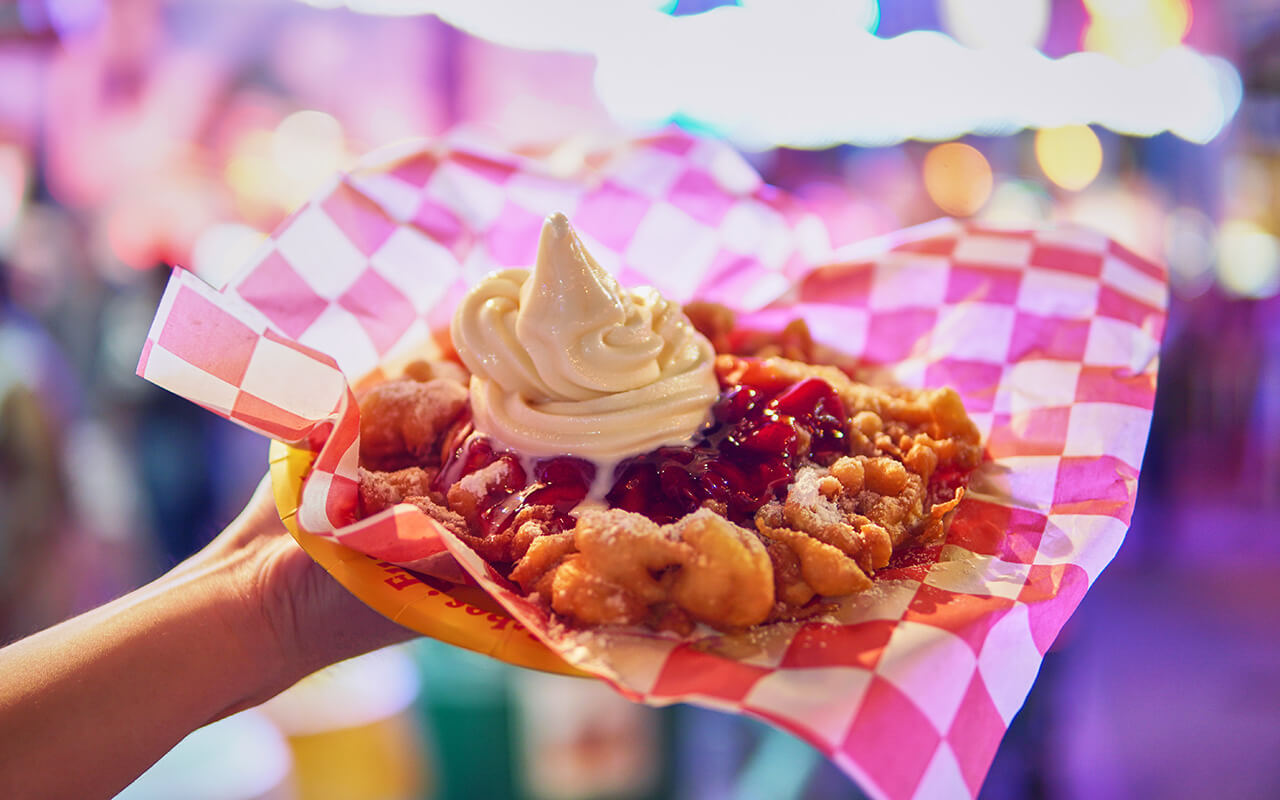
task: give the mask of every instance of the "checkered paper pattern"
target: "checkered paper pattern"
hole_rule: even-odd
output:
[[[138,373],[256,431],[315,450],[318,459],[303,487],[298,524],[380,559],[410,566],[447,550],[522,623],[573,664],[598,675],[631,698],[651,703],[691,702],[753,715],[811,741],[876,798],[976,796],[999,742],[1058,632],[1122,541],[1129,522],[1151,411],[1166,302],[1165,271],[1101,236],[1075,227],[1010,232],[946,220],[832,253],[818,221],[789,197],[764,184],[733,151],[716,142],[671,132],[591,156],[573,176],[557,175],[539,161],[452,143],[380,154],[341,178],[281,225],[248,268],[219,292],[176,270],[145,346]],[[465,287],[491,269],[530,263],[543,216],[554,209],[569,213],[591,252],[627,284],[651,283],[673,299],[710,298],[740,309],[744,325],[775,329],[802,315],[819,341],[861,359],[870,374],[909,386],[955,386],[984,435],[988,460],[974,476],[945,543],[879,573],[873,591],[847,599],[831,619],[770,627],[751,636],[713,636],[682,642],[638,632],[567,632],[553,625],[542,610],[513,593],[466,548],[416,510],[399,507],[356,522],[357,412],[346,376],[364,376],[433,341]]]

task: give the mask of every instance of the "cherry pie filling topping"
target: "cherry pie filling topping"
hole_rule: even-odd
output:
[[[604,501],[609,507],[639,513],[660,524],[672,523],[704,506],[751,530],[754,516],[767,502],[783,500],[804,459],[826,466],[848,452],[846,410],[834,387],[817,376],[793,381],[762,368],[760,361],[740,359],[735,370],[719,370],[720,395],[712,410],[712,420],[690,445],[662,447],[617,463]],[[534,460],[529,471],[517,453],[495,448],[491,439],[475,433],[469,421],[456,425],[444,450],[447,455],[432,488],[444,492],[461,479],[499,461],[506,461],[505,480],[488,487],[488,494],[479,503],[479,518],[485,537],[504,533],[523,508],[549,505],[556,514],[546,523],[549,533],[573,529],[575,522],[570,512],[587,498],[596,477],[597,465],[587,460],[566,455]],[[929,483],[929,495],[945,502],[966,482],[967,471],[951,466],[936,471]]]

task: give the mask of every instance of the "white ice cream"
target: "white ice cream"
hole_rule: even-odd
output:
[[[470,391],[475,428],[504,445],[529,456],[573,455],[601,462],[612,462],[665,445],[685,443],[705,422],[718,393],[712,344],[694,329],[678,304],[665,300],[653,288],[623,289],[587,252],[565,215],[556,213],[544,222],[534,269],[508,269],[491,274],[465,296],[452,321],[454,347],[472,373]]]

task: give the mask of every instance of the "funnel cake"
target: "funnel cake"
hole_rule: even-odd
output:
[[[535,270],[505,270],[471,292],[455,318],[453,340],[470,375],[453,362],[415,363],[402,378],[373,387],[361,397],[360,511],[367,516],[401,502],[412,503],[459,538],[520,589],[572,625],[639,625],[687,636],[699,623],[729,631],[822,613],[835,598],[870,589],[875,572],[906,548],[939,541],[981,455],[979,434],[953,389],[882,389],[854,381],[815,346],[801,320],[774,334],[739,331],[730,309],[703,303],[682,309],[649,290],[623,290],[591,259],[561,216],[548,219]],[[557,297],[589,297],[567,323],[546,318]],[[541,419],[553,430],[545,439],[529,421]]]
[[[462,408],[422,462],[393,471],[361,469],[361,511],[366,515],[408,501],[451,531],[527,593],[536,595],[560,615],[581,624],[638,624],[687,634],[698,621],[724,630],[821,613],[827,599],[869,589],[873,574],[906,548],[939,541],[981,454],[977,432],[953,390],[885,390],[854,382],[837,369],[778,358],[761,359],[721,354],[716,361],[722,390],[714,422],[688,448],[662,448],[619,463],[604,507],[583,504],[595,478],[594,464],[568,456],[528,461],[473,434],[468,412]],[[382,392],[403,393],[410,378],[375,386],[361,401],[370,425],[381,426]],[[821,414],[812,414],[789,403],[821,395]]]

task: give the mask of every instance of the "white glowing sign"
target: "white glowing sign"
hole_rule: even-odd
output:
[[[1242,97],[1241,77],[1229,62],[1180,46],[1169,47],[1142,63],[1124,63],[1102,53],[1082,52],[1052,60],[1034,48],[1043,20],[1025,13],[1025,34],[974,50],[939,32],[915,31],[886,40],[873,34],[879,9],[875,0],[750,0],[695,15],[673,17],[663,12],[670,2],[647,0],[345,0],[353,10],[387,14],[430,13],[477,36],[511,47],[588,53],[597,58],[595,84],[602,102],[620,122],[650,126],[678,116],[714,128],[746,148],[830,146],[834,144],[885,145],[908,139],[947,140],[971,133],[1001,135],[1025,129],[1081,124],[1098,125],[1126,135],[1149,136],[1167,131],[1202,144],[1214,138],[1235,114]],[[972,29],[957,24],[957,31],[970,43],[984,40]],[[949,16],[972,3],[948,2]],[[342,0],[309,0],[316,5],[334,6]]]

